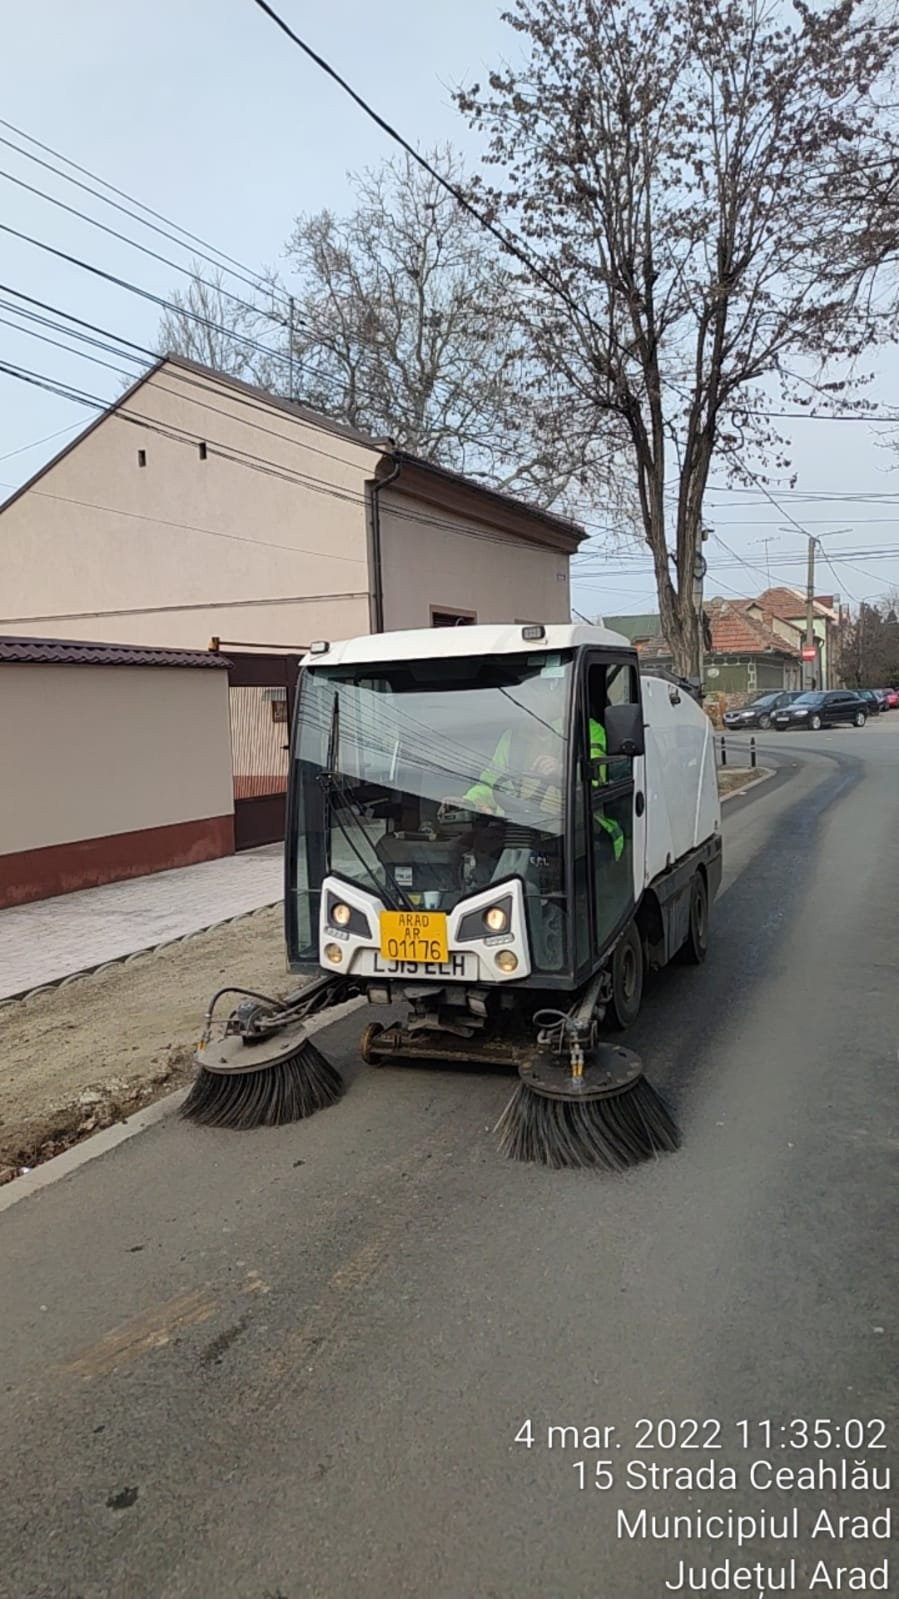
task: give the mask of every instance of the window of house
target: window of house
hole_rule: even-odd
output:
[[[431,607],[431,627],[452,627],[462,625],[473,625],[477,620],[477,615],[473,612],[445,609],[438,609]]]

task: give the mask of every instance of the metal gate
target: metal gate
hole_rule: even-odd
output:
[[[229,661],[230,712],[235,829],[235,849],[239,851],[283,840],[285,831],[290,731],[292,724],[300,657],[296,654],[279,654],[235,651],[222,642],[220,646]]]

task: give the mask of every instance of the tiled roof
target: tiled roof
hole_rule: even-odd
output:
[[[704,606],[711,627],[712,645],[710,653],[717,655],[741,655],[777,654],[793,658],[799,657],[799,649],[788,643],[762,623],[745,614],[743,607],[752,602],[713,599]],[[641,654],[649,658],[671,656],[671,651],[661,634],[638,646]]]
[[[0,664],[52,664],[208,668],[228,668],[227,658],[215,652],[157,648],[66,639],[0,635]]]
[[[794,621],[805,618],[806,602],[804,594],[786,587],[774,587],[763,592],[755,603],[784,621]],[[827,615],[833,608],[833,596],[816,596],[814,603],[817,615]]]

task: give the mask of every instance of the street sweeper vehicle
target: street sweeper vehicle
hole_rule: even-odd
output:
[[[374,1014],[361,1035],[361,1056],[370,1065],[425,1062],[509,1069],[519,1083],[498,1125],[501,1149],[511,1157],[556,1166],[626,1166],[679,1144],[669,1113],[643,1076],[641,1061],[615,1037],[637,1019],[647,971],[677,957],[698,965],[705,957],[710,909],[723,870],[720,813],[711,724],[685,684],[664,675],[642,675],[629,641],[599,626],[505,624],[383,634],[312,646],[301,667],[291,745],[286,844],[285,915],[289,965],[307,981],[284,1001],[229,988],[213,998],[197,1058],[200,1070],[183,1112],[197,1122],[248,1128],[297,1120],[339,1099],[343,1081],[311,1039],[324,1023],[361,1004]],[[215,1015],[220,998],[242,995],[226,1019]]]

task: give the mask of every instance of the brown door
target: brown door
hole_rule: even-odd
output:
[[[228,649],[233,786],[235,815],[235,847],[238,851],[281,841],[284,837],[289,760],[289,746],[300,657],[292,655],[235,652]]]

